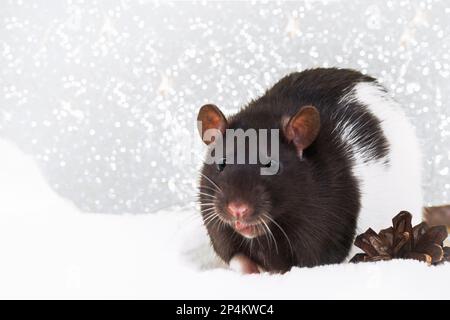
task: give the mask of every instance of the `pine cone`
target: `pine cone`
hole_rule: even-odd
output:
[[[362,249],[365,253],[356,254],[349,262],[363,262],[372,261],[389,260],[397,258],[402,259],[413,259],[425,262],[430,265],[436,265],[450,260],[450,247],[443,247],[443,242],[447,238],[448,234],[446,226],[437,226],[429,227],[427,223],[423,222],[413,227],[411,223],[412,215],[406,211],[402,211],[392,219],[393,226],[389,228],[381,230],[378,234],[370,228],[364,233],[357,236],[354,243],[358,247]]]

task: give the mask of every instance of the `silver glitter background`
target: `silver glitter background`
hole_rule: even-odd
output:
[[[424,186],[427,203],[437,204],[450,201],[450,1],[444,1],[208,2],[90,1],[24,1],[0,0],[0,137],[12,140],[37,160],[51,186],[60,194],[70,199],[83,210],[102,212],[148,212],[175,204],[182,205],[192,202],[197,172],[203,150],[195,130],[196,111],[205,102],[215,102],[229,115],[289,72],[317,66],[334,66],[355,68],[379,78],[403,106],[415,125],[424,150]]]

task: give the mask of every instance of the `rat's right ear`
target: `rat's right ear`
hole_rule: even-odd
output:
[[[301,159],[303,150],[309,147],[315,140],[319,133],[321,124],[320,119],[320,112],[313,106],[309,105],[301,108],[295,115],[284,122],[288,122],[284,126],[284,132],[287,139],[295,145],[298,154]]]
[[[209,144],[212,142],[209,137],[204,133],[208,130],[212,129],[219,130],[224,135],[227,125],[227,121],[225,117],[218,107],[212,104],[208,104],[201,107],[198,114],[197,119],[197,125],[200,135],[202,139],[205,144]]]

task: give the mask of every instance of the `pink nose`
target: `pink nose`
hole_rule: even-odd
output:
[[[236,218],[242,218],[250,214],[250,209],[248,205],[244,203],[240,202],[230,202],[227,207],[228,210],[231,215]]]

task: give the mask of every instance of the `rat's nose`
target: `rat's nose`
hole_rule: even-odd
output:
[[[250,207],[245,203],[241,202],[237,202],[233,201],[234,202],[230,202],[227,207],[229,213],[234,217],[238,219],[243,218],[250,214]]]

